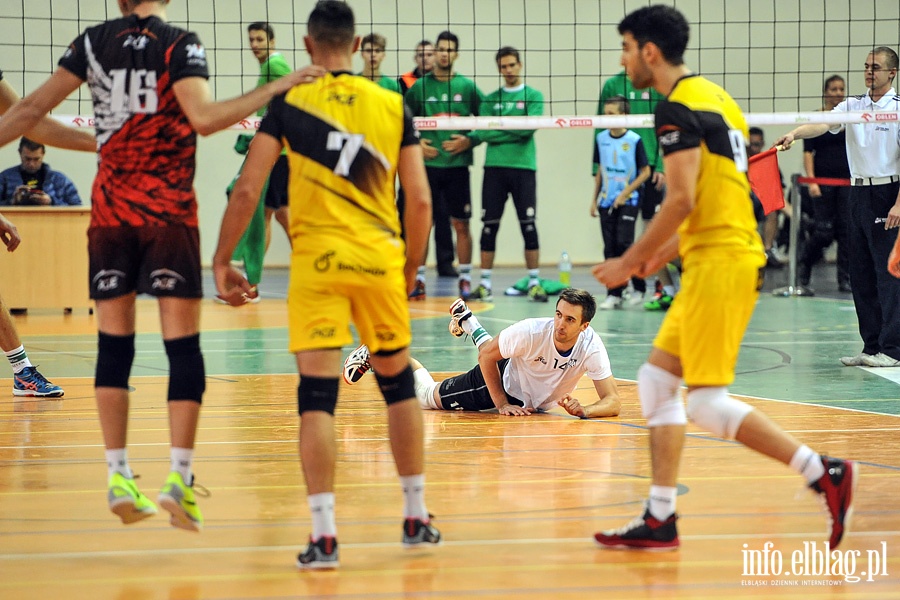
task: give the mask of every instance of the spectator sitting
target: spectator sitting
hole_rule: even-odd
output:
[[[51,205],[56,206],[81,205],[82,201],[75,186],[69,178],[61,172],[52,170],[48,164],[44,162],[45,149],[44,145],[22,137],[18,149],[22,164],[0,172],[0,205]]]

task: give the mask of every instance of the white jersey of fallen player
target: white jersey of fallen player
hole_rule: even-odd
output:
[[[592,380],[602,380],[612,375],[608,354],[598,334],[590,326],[581,332],[575,345],[566,355],[561,355],[554,345],[554,318],[535,318],[521,321],[501,331],[498,337],[499,350],[502,356],[510,359],[503,376],[503,385],[508,394],[522,401],[525,407],[547,410],[556,405],[557,401],[573,391],[584,373]]]

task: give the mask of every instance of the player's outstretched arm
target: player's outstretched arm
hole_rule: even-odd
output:
[[[597,402],[586,406],[582,405],[578,399],[568,394],[557,403],[570,414],[582,418],[600,418],[617,416],[621,409],[621,403],[614,377],[610,376],[604,379],[593,382],[599,398]]]
[[[534,410],[514,405],[509,403],[503,388],[499,368],[496,363],[504,358],[500,352],[498,339],[494,338],[479,347],[478,362],[480,367],[492,400],[501,415],[522,416],[531,414]]]
[[[207,80],[201,77],[186,77],[176,82],[173,87],[177,100],[194,129],[201,135],[206,136],[231,126],[267,104],[276,96],[301,83],[309,83],[322,76],[326,71],[320,66],[307,66],[238,97],[222,101],[213,100]]]
[[[412,291],[418,266],[424,263],[432,221],[432,198],[423,160],[423,154],[421,146],[413,144],[401,148],[398,167],[400,182],[406,197],[405,213],[401,217],[404,221],[404,227],[406,234],[406,265],[404,270],[408,294]]]
[[[0,147],[24,135],[39,143],[66,149],[96,152],[96,140],[90,131],[66,126],[45,115],[82,84],[82,80],[64,68],[58,68],[50,78],[36,90],[21,101],[11,86],[5,81],[0,81],[0,114],[5,115],[0,121]]]
[[[282,141],[260,131],[254,138],[240,176],[234,186],[221,223],[218,243],[213,259],[213,268],[217,291],[220,298],[235,306],[244,305],[252,287],[240,271],[231,265],[231,258],[235,248],[252,217],[261,198],[262,189],[268,176],[282,149]]]

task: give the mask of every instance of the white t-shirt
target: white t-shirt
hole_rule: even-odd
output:
[[[590,326],[581,332],[575,346],[564,356],[557,351],[554,342],[554,318],[537,318],[524,320],[505,329],[498,335],[499,350],[502,356],[510,359],[503,376],[503,386],[507,393],[523,402],[525,407],[544,410],[554,407],[558,400],[575,389],[583,374],[587,374],[591,380],[601,380],[613,375],[607,351],[598,334]]]
[[[874,115],[870,122],[845,125],[847,154],[850,172],[853,178],[877,178],[900,174],[900,121],[878,121]],[[880,111],[900,111],[900,98],[893,87],[877,102],[873,102],[868,91],[864,96],[849,96],[834,108],[833,112],[844,112],[863,111],[876,113]],[[840,130],[840,126],[830,131],[837,134]]]

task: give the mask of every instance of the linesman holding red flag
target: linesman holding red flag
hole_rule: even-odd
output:
[[[850,244],[850,281],[863,344],[860,354],[840,358],[843,365],[850,366],[888,367],[900,366],[900,281],[890,276],[887,267],[896,236],[890,229],[900,227],[900,124],[894,115],[884,115],[895,119],[879,118],[879,112],[900,112],[900,98],[892,85],[898,70],[898,55],[892,48],[880,46],[868,53],[864,67],[867,92],[863,95],[849,97],[838,104],[832,112],[869,112],[871,122],[844,125],[810,124],[800,126],[775,141],[788,148],[795,140],[817,137],[827,132],[846,131],[846,147],[851,176],[849,240]]]

